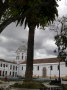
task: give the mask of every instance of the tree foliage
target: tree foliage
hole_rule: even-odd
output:
[[[65,61],[65,60],[67,56],[67,50],[66,52],[67,46],[67,37],[64,35],[60,35],[62,34],[58,35],[55,36],[56,44],[58,47],[58,57],[62,59],[61,60]]]
[[[62,17],[61,20],[58,21],[61,23],[61,28],[58,32],[57,30],[57,35],[55,36],[56,44],[58,47],[58,57],[62,58],[61,59],[61,60],[66,61],[67,55],[67,30],[66,26],[67,28],[66,21],[67,18],[66,17]]]
[[[10,7],[7,7],[7,11],[5,7],[5,10],[3,11],[5,15],[4,16],[5,21],[7,18],[7,21],[9,17],[10,18],[15,17],[16,18],[15,21],[17,21],[17,26],[20,22],[20,25],[22,25],[25,18],[26,18],[25,25],[25,27],[27,23],[29,27],[30,27],[33,23],[35,28],[37,24],[38,27],[39,25],[39,24],[44,27],[46,24],[47,23],[49,22],[47,21],[53,21],[54,20],[56,15],[58,16],[58,13],[56,7],[58,6],[55,0],[49,0],[51,1],[47,0],[32,0],[34,1],[30,0],[4,0],[6,1],[10,1],[8,2],[7,2],[6,6],[8,6]],[[5,3],[3,4],[5,5]]]
[[[8,7],[8,4],[9,0],[5,0],[4,4],[3,1],[4,0],[0,0],[0,20],[3,14],[4,16],[4,13]]]

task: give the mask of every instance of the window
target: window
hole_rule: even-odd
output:
[[[15,66],[13,66],[13,70],[15,70]]]
[[[53,70],[53,68],[54,67],[50,66],[50,70]]]
[[[1,62],[1,66],[2,68],[2,64]]]
[[[14,71],[13,73],[13,78],[14,76]]]
[[[16,69],[17,71],[17,67],[16,65]]]
[[[22,60],[23,58],[23,52],[22,54]]]
[[[3,77],[4,75],[4,70],[3,72]]]
[[[17,72],[15,72],[15,77],[17,77]]]
[[[39,66],[37,66],[37,70],[39,70]]]
[[[23,67],[22,65],[22,69],[23,71]]]
[[[59,64],[57,67],[58,71],[59,69]]]
[[[7,63],[6,66],[7,67],[8,67]]]
[[[10,69],[12,69],[12,65],[10,65]]]
[[[16,56],[16,60],[19,60],[19,56]]]
[[[5,64],[3,64],[3,67],[5,67]]]
[[[11,75],[11,70],[10,72],[10,77]]]
[[[7,75],[7,71],[5,71],[5,75]]]

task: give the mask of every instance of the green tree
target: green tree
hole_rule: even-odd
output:
[[[66,52],[67,46],[67,37],[63,35],[57,35],[55,36],[56,44],[58,47],[58,52],[59,50],[58,57],[62,58],[60,59],[64,61],[65,61],[67,54],[67,50]]]
[[[62,17],[61,20],[58,21],[61,23],[61,29],[58,31],[57,29],[57,35],[55,36],[56,44],[58,48],[59,54],[58,52],[58,57],[60,57],[62,61],[63,59],[65,61],[67,54],[67,49],[66,51],[67,47],[67,26],[65,25],[67,18],[66,17]]]
[[[57,51],[58,55],[59,56],[57,56],[59,60],[59,80],[61,80],[60,77],[60,63],[61,61],[65,61],[65,65],[67,62],[66,58],[67,56],[67,30],[64,29],[66,29],[65,25],[66,19],[66,17],[62,17],[61,20],[58,21],[61,23],[61,28],[58,32],[58,30],[56,30],[57,32],[57,36],[56,34],[55,39],[56,43],[54,44],[56,44],[58,48],[58,53]],[[56,54],[56,49],[55,52]]]
[[[67,40],[67,38],[63,33],[62,35],[62,31],[60,34],[55,36],[55,38],[56,44],[58,48],[58,53],[57,51],[58,55],[59,56],[57,56],[59,60],[59,81],[61,81],[60,74],[60,63],[61,61],[65,61],[65,65],[67,63],[66,59],[67,55],[67,50],[66,52],[67,46],[67,42],[66,44]],[[55,52],[56,54],[56,49]]]
[[[50,22],[54,22],[52,21],[55,20],[55,16],[58,16],[57,8],[56,7],[58,6],[55,0],[9,0],[9,4],[8,2],[9,7],[7,9],[4,13],[6,15],[3,15],[3,21],[1,17],[1,19],[2,23],[1,21],[0,28],[0,32],[2,32],[4,28],[12,22],[15,22],[16,21],[18,26],[18,24],[22,25],[25,18],[25,28],[27,24],[29,28],[28,42],[27,55],[27,59],[26,64],[27,62],[26,67],[26,71],[25,76],[26,80],[32,80],[33,70],[33,62],[34,50],[33,52],[34,48],[34,42],[35,28],[36,26],[39,27],[39,25],[43,27],[48,23]]]
[[[0,0],[0,20],[1,18],[1,17],[4,13],[8,7],[8,4],[9,0],[5,0],[4,4],[3,1],[4,0]]]

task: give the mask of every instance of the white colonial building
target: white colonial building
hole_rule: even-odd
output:
[[[49,58],[47,59],[40,59],[34,60],[33,69],[33,76],[36,77],[53,77],[51,78],[55,77],[53,78],[59,77],[59,59],[55,58]],[[65,62],[60,62],[60,76],[63,77],[67,77],[67,68],[65,64]],[[26,66],[26,61],[22,62],[21,62],[19,66],[19,75],[24,77],[25,76]]]
[[[26,65],[26,54],[24,53],[19,54],[21,53],[19,53],[16,57],[16,58],[15,62],[8,61],[1,59],[0,60],[0,77],[19,77],[17,76],[25,77]],[[59,59],[57,58],[50,58],[46,59],[38,59],[34,60],[33,65],[33,77],[52,77],[53,78],[54,77],[55,78],[59,76]],[[60,62],[60,76],[63,77],[67,77],[67,68],[65,64],[65,62]]]
[[[17,64],[14,62],[7,61],[3,59],[0,59],[0,77],[17,77],[18,71]]]

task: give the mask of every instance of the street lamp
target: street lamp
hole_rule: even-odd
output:
[[[51,74],[52,66],[50,66],[50,82],[51,80]]]

